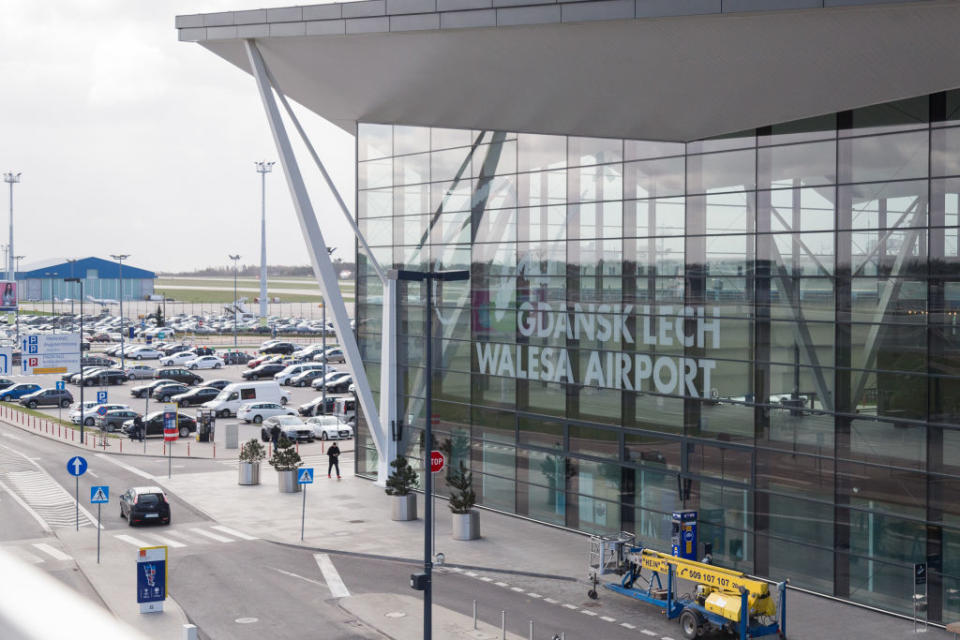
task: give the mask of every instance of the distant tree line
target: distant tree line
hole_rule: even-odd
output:
[[[157,275],[164,276],[216,277],[232,277],[234,272],[232,266],[212,266],[191,271],[173,272],[162,272]],[[291,277],[314,276],[312,266],[297,266],[267,265],[268,277]],[[260,269],[259,265],[239,265],[237,272],[240,277],[259,277]],[[334,267],[338,273],[345,270],[354,272],[356,267],[355,262],[347,262],[338,258],[334,260]]]

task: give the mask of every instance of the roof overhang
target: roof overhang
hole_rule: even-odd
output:
[[[278,23],[242,24],[236,14],[216,14],[220,27],[204,26],[204,16],[178,17],[181,39],[195,41],[249,73],[243,37],[254,37],[281,90],[291,98],[351,133],[359,122],[369,122],[625,138],[687,141],[960,87],[960,3],[950,0],[924,2],[651,18],[606,19],[588,22],[564,21],[566,5],[550,4],[557,12],[544,12],[541,24],[449,29],[443,13],[422,13],[423,23],[437,26],[410,31],[392,29],[397,16],[363,18],[370,33],[351,33],[351,21],[342,18]],[[331,30],[333,35],[294,35]],[[500,9],[489,9],[501,25]],[[610,6],[610,2],[573,4]]]

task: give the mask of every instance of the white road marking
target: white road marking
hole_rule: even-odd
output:
[[[335,567],[327,554],[316,553],[314,557],[329,588],[333,597],[337,598],[348,597],[350,594]]]
[[[211,528],[243,540],[257,540],[257,538],[222,525],[212,525]]]
[[[304,581],[326,588],[327,586],[326,584],[300,575],[277,568],[273,568],[277,571],[287,576],[297,578]]]
[[[476,574],[478,573],[471,571],[469,571],[464,574],[467,575],[467,576],[476,578],[480,574]]]
[[[489,582],[493,582],[493,579],[485,576],[481,576],[480,578],[482,581]]]
[[[596,617],[598,614],[595,612],[587,610],[581,610],[581,613],[592,617]]]
[[[537,593],[531,592],[530,591],[527,595],[530,597],[539,599],[543,597],[542,595]]]
[[[200,529],[195,528],[190,530],[195,533],[209,538],[219,542],[227,543],[235,541],[231,538],[229,538]]]
[[[115,538],[139,548],[144,547],[150,547],[155,545],[141,540],[125,534],[119,534],[114,536]]]
[[[661,636],[661,640],[673,640],[673,638],[666,636],[662,637]]]
[[[2,431],[0,434],[11,439],[19,441],[21,440],[21,438],[12,434]]]
[[[110,456],[103,454],[95,454],[95,456],[122,468],[141,477],[158,483],[160,482],[157,477],[141,470],[131,465],[119,461]]]
[[[633,629],[637,628],[633,625],[629,623],[623,622],[625,623],[620,623],[620,627],[621,626],[628,629]]]
[[[508,587],[508,584],[504,582],[498,581],[494,583],[497,586],[504,587]]]
[[[0,489],[8,494],[25,510],[38,522],[45,532],[52,533],[52,529],[44,519],[18,495],[12,491],[2,482],[0,482]]]
[[[608,622],[612,623],[617,621],[613,618],[608,616],[601,616],[601,619],[607,622]]]
[[[463,572],[463,569],[459,567],[450,567],[450,569],[456,572]]]
[[[91,472],[88,468],[87,475],[88,473],[91,477],[98,478],[100,477],[97,474],[92,471]]]
[[[165,545],[174,548],[183,548],[187,546],[186,544],[177,541],[170,538],[165,537],[153,534],[150,535],[160,541]]]
[[[558,604],[558,601],[554,599],[550,598],[544,598],[544,601],[549,603],[552,604]]]
[[[72,557],[45,543],[33,543],[33,547],[57,560],[72,560]]]
[[[655,636],[656,634],[654,632],[644,629],[640,631],[642,633],[649,636]]]
[[[519,593],[523,593],[525,591],[521,588],[515,587],[510,587],[511,590]]]
[[[562,606],[571,610],[576,610],[579,608],[569,603],[564,603]]]

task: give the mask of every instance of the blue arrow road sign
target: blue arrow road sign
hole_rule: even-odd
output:
[[[309,484],[313,483],[313,468],[300,468],[298,476],[298,484]]]
[[[109,502],[109,486],[91,486],[90,501],[93,504],[105,504]]]
[[[97,394],[97,402],[101,404],[107,402],[108,398],[108,396],[107,391],[98,391]]]
[[[57,381],[56,384],[56,390],[64,390],[65,388],[65,382],[63,381]]]
[[[82,456],[75,456],[68,461],[67,465],[67,469],[70,474],[78,477],[84,474],[87,468],[87,462]]]

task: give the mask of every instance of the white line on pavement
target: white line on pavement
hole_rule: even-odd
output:
[[[287,576],[296,578],[322,587],[326,587],[327,585],[321,582],[290,572],[277,568],[273,569]]]
[[[481,576],[480,578],[482,581],[489,582],[493,582],[493,579],[485,576]]]
[[[257,540],[257,538],[222,525],[214,525],[210,528],[215,529],[227,534],[243,540]]]
[[[93,472],[88,470],[87,472],[90,476],[95,478],[99,478],[99,476]]]
[[[500,581],[498,581],[494,583],[496,586],[504,587],[508,587],[508,585],[507,583]]]
[[[187,546],[187,545],[172,539],[154,534],[150,534],[155,538],[160,541],[165,545],[174,548],[182,548]]]
[[[644,629],[640,631],[642,633],[649,636],[655,636],[655,633],[651,631]]]
[[[38,522],[45,532],[52,533],[52,529],[44,519],[28,504],[15,493],[8,488],[3,482],[0,482],[0,490],[1,490],[7,493]]]
[[[110,456],[103,454],[94,454],[99,458],[111,463],[139,476],[159,483],[159,481],[156,477],[128,464],[119,461]]]
[[[673,638],[666,636],[662,637],[661,636],[661,640],[673,640]]]
[[[478,577],[478,573],[472,571],[468,571],[464,574],[470,577],[474,577],[474,578]]]
[[[562,606],[571,610],[576,610],[579,608],[569,603],[564,603]]]
[[[581,613],[592,617],[596,617],[598,614],[595,612],[587,610],[581,610]]]
[[[316,553],[314,557],[329,588],[333,597],[337,598],[348,597],[350,594],[335,567],[327,554]]]
[[[72,560],[72,557],[45,543],[34,543],[32,546],[57,560]]]
[[[543,597],[542,595],[537,593],[531,592],[530,591],[527,595],[530,597],[539,599]]]
[[[552,604],[558,604],[558,601],[554,599],[550,598],[544,598],[544,601],[549,603]]]
[[[209,538],[219,542],[229,543],[234,541],[233,539],[206,531],[202,529],[195,529],[191,529],[192,532]]]
[[[21,438],[12,434],[8,433],[4,431],[0,431],[0,435],[10,438],[14,440],[21,440]]]
[[[139,548],[144,547],[156,546],[149,543],[125,534],[119,534],[114,536],[115,538]]]
[[[637,628],[633,625],[629,623],[623,622],[625,623],[620,623],[620,627],[621,626],[628,629],[633,629]]]
[[[601,619],[607,622],[608,622],[612,623],[617,621],[613,618],[608,616],[601,616]]]

